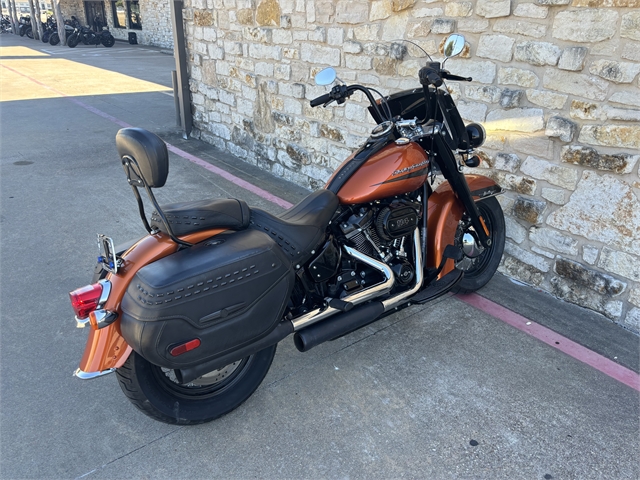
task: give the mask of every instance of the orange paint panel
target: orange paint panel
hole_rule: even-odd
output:
[[[370,157],[345,183],[337,194],[342,204],[354,204],[365,203],[414,191],[422,185],[427,177],[428,157],[424,150],[414,142],[406,145],[398,145],[392,143]]]
[[[127,288],[137,272],[146,265],[176,252],[179,246],[166,235],[158,232],[158,234],[146,236],[123,254],[124,265],[116,275],[108,274],[107,278],[111,283],[111,292],[108,299],[103,308],[107,310],[119,312],[121,302]],[[119,318],[113,324],[101,329],[91,328],[83,356],[80,362],[79,369],[87,373],[104,371],[113,368],[118,368],[123,365],[132,350],[121,335]],[[221,228],[194,233],[180,238],[189,243],[198,243],[227,230]]]

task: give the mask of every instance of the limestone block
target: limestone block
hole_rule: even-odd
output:
[[[539,5],[557,6],[558,5],[568,5],[572,3],[572,0],[535,0],[535,3]]]
[[[481,33],[487,31],[489,28],[489,21],[484,19],[468,18],[462,18],[457,21],[458,31],[462,32],[475,33]]]
[[[453,2],[445,4],[445,15],[452,17],[467,17],[472,15],[473,11],[473,3],[469,2]]]
[[[640,307],[640,286],[637,286],[631,290],[629,297],[629,302],[630,302],[634,305]]]
[[[592,171],[586,170],[567,204],[550,214],[546,223],[553,228],[596,241],[601,242],[611,247],[631,254],[640,255],[640,211],[638,207],[639,201],[631,186],[626,182],[612,175],[599,175]]]
[[[488,129],[501,130],[525,132],[533,132],[541,130],[544,126],[544,118],[542,109],[522,108],[516,108],[508,110],[495,110],[490,112],[487,116],[487,121],[492,123],[487,125]]]
[[[345,53],[349,53],[356,54],[361,53],[363,49],[361,44],[357,42],[355,42],[347,41],[342,44],[342,48]]]
[[[436,18],[433,23],[431,28],[431,32],[435,34],[446,34],[454,32],[456,27],[456,23],[455,20],[449,19],[440,18]]]
[[[620,30],[620,36],[626,38],[634,40],[640,40],[640,11],[637,10],[630,12],[623,15],[622,18]]]
[[[277,0],[263,0],[258,3],[256,11],[256,24],[264,26],[279,26],[280,22],[280,14],[281,16],[280,6]]]
[[[452,58],[447,63],[448,70],[453,74],[454,74],[466,77],[472,77],[473,81],[488,84],[492,84],[496,76],[496,66],[493,62],[487,61],[477,61]]]
[[[382,35],[382,40],[389,42],[395,40],[403,38],[407,29],[410,12],[406,11],[398,14],[396,13],[384,23]]]
[[[544,258],[527,251],[516,245],[510,242],[505,242],[505,253],[511,255],[522,262],[534,267],[538,270],[545,273],[549,271],[551,267],[549,262]]]
[[[336,13],[336,23],[354,24],[354,25],[367,23],[369,15],[369,2],[346,0],[341,0],[336,3],[335,9]]]
[[[487,103],[496,103],[500,100],[501,90],[500,88],[493,86],[485,86],[465,85],[464,88],[465,95],[468,99],[481,101]]]
[[[537,38],[541,38],[545,36],[547,31],[547,26],[542,24],[533,23],[528,21],[510,20],[499,20],[494,23],[493,30],[496,32],[522,35]]]
[[[564,106],[568,97],[567,95],[538,90],[528,89],[525,92],[528,100],[536,105],[551,109],[558,110],[562,109]]]
[[[627,92],[616,92],[610,97],[609,102],[616,103],[628,106],[630,105],[640,107],[640,97],[637,93]]]
[[[570,120],[559,116],[552,116],[547,122],[545,134],[550,137],[558,137],[561,141],[566,142],[572,141],[578,126]]]
[[[515,278],[529,285],[541,285],[544,280],[544,276],[542,272],[535,268],[510,256],[504,256],[501,265],[499,266],[498,271],[510,277]]]
[[[278,44],[287,44],[285,45],[291,44],[293,40],[291,31],[282,29],[274,29],[272,33],[272,39],[273,43]]]
[[[413,11],[413,16],[417,18],[432,17],[437,17],[441,16],[445,13],[442,8],[419,8],[414,10]]]
[[[316,28],[308,31],[308,38],[311,42],[312,41],[323,43],[326,41],[326,29],[323,27],[316,27]]]
[[[383,75],[394,76],[396,69],[396,61],[388,57],[373,57],[373,68],[378,74]]]
[[[566,203],[565,198],[565,191],[561,189],[552,188],[548,187],[543,187],[541,190],[541,196],[545,199],[555,204],[559,205],[563,205]]]
[[[558,63],[558,68],[571,71],[579,71],[583,69],[586,56],[589,50],[585,47],[572,46],[564,49]]]
[[[536,181],[523,176],[494,170],[486,172],[485,175],[493,179],[493,180],[504,188],[524,195],[534,195],[536,188]]]
[[[598,312],[612,319],[620,317],[622,310],[622,302],[618,301],[612,301],[609,296],[596,294],[592,290],[577,283],[561,277],[553,277],[550,281],[552,289],[551,293],[564,300],[590,309]]]
[[[532,71],[509,67],[500,67],[498,74],[498,83],[504,85],[514,84],[523,87],[536,87],[539,83],[539,79]]]
[[[563,162],[571,163],[593,169],[613,172],[621,174],[627,174],[632,172],[636,164],[640,159],[640,155],[633,155],[625,153],[613,154],[601,154],[595,149],[591,147],[576,145],[562,147],[561,158]]]
[[[515,48],[514,56],[516,60],[539,66],[549,65],[553,66],[556,65],[560,57],[562,50],[556,45],[546,42],[535,42],[531,41],[517,44]]]
[[[636,332],[640,331],[640,308],[632,308],[627,314],[624,322],[626,326]]]
[[[516,221],[510,217],[505,217],[506,237],[511,239],[520,244],[526,239],[527,235],[527,230],[521,225]]]
[[[553,158],[553,141],[543,136],[523,135],[511,134],[509,137],[509,143],[511,148],[516,151],[544,158]]]
[[[366,24],[364,25],[360,25],[354,28],[353,31],[356,40],[363,41],[368,41],[377,40],[379,34],[380,28],[380,24]]]
[[[630,42],[626,41],[624,45],[621,55],[622,58],[625,59],[637,62],[640,62],[640,43]]]
[[[340,49],[309,44],[301,44],[300,52],[301,58],[304,61],[317,65],[340,66],[340,61],[341,53]]]
[[[369,21],[373,22],[378,20],[382,20],[386,19],[390,17],[392,13],[391,4],[391,0],[377,0],[371,2],[371,9],[369,15]]]
[[[488,58],[504,62],[508,62],[512,59],[513,53],[513,47],[515,43],[515,39],[502,35],[492,35],[487,34],[479,36],[480,38],[476,52],[477,57]]]
[[[599,248],[589,245],[583,245],[583,253],[582,257],[584,261],[591,265],[595,265],[599,251]]]
[[[590,73],[597,75],[607,80],[617,83],[631,83],[640,71],[640,64],[624,62],[618,62],[611,60],[602,60],[593,61],[589,69]]]
[[[607,119],[640,122],[640,110],[635,110],[623,109],[612,107],[605,105],[602,109]]]
[[[553,37],[556,38],[573,42],[585,43],[590,42],[597,42],[611,38],[615,35],[619,16],[617,11],[605,9],[579,9],[575,10],[560,11],[556,14],[553,24]]]
[[[416,0],[391,0],[392,7],[392,11],[395,12],[399,12],[407,9],[413,6],[416,2]]]
[[[591,120],[604,119],[605,115],[600,105],[595,103],[576,100],[572,100],[570,108],[570,117],[575,118],[586,120]]]
[[[640,258],[623,252],[617,251],[605,246],[602,250],[598,263],[598,267],[615,274],[636,281],[640,281]]]
[[[574,73],[567,73],[554,68],[546,68],[543,80],[543,86],[548,89],[579,96],[589,99],[602,101],[606,99],[609,85],[605,80],[594,76]]]
[[[327,44],[335,46],[342,46],[344,42],[345,34],[344,29],[340,28],[329,28],[327,31]]]
[[[547,206],[546,202],[539,200],[519,196],[515,201],[513,207],[513,212],[516,217],[531,224],[542,224],[542,216]]]
[[[517,154],[509,153],[501,153],[496,155],[493,167],[494,168],[507,171],[512,173],[516,173],[521,163],[521,161]]]
[[[564,167],[532,156],[528,156],[523,163],[520,168],[523,173],[539,180],[545,180],[550,183],[570,190],[574,190],[578,179],[578,171],[572,168]]]
[[[511,0],[477,0],[476,7],[476,14],[486,18],[492,18],[509,16],[511,12]]]
[[[542,19],[547,18],[548,12],[548,7],[544,6],[540,6],[533,3],[522,3],[518,4],[513,13],[516,16],[520,17],[535,18]]]
[[[540,227],[534,227],[529,228],[529,240],[540,247],[556,252],[571,255],[578,255],[578,241],[575,239],[550,228]],[[558,270],[558,262],[556,262],[556,272],[561,274]]]
[[[345,54],[345,63],[346,67],[350,69],[361,70],[367,70],[372,68],[372,58],[368,56]]]
[[[506,88],[502,90],[500,101],[500,106],[506,109],[519,107],[522,99],[524,96],[524,92],[521,90],[515,90]]]
[[[487,108],[487,104],[472,102],[468,102],[461,100],[458,103],[458,109],[463,119],[472,122],[476,122],[481,123],[485,121]]]
[[[584,125],[581,130],[578,141],[592,145],[609,146],[614,147],[636,149],[640,149],[640,126],[636,125]]]

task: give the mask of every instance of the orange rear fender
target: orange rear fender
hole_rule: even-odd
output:
[[[106,278],[111,282],[111,292],[103,308],[108,311],[117,312],[120,316],[120,304],[129,285],[136,274],[142,267],[177,251],[178,245],[170,239],[168,235],[158,233],[143,238],[122,255],[124,264],[117,274],[108,274]],[[91,327],[85,350],[76,373],[80,378],[92,378],[101,374],[110,372],[124,364],[132,350],[123,337],[120,330],[120,321],[118,318],[115,322],[101,329]],[[221,233],[225,229],[212,229],[180,237],[185,241],[191,243],[197,243]]]

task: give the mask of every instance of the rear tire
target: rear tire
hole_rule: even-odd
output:
[[[60,39],[58,33],[52,33],[50,36],[49,40],[49,44],[53,46],[54,46],[60,43]]]
[[[33,33],[32,27],[30,27],[26,29],[25,34],[28,38],[32,39],[34,38]]]
[[[75,48],[79,43],[79,39],[77,35],[71,35],[67,40],[67,46],[71,48]]]
[[[276,351],[276,344],[246,358],[203,376],[186,385],[179,384],[172,370],[164,369],[150,363],[134,351],[123,365],[117,371],[118,381],[123,392],[133,404],[146,415],[159,421],[171,424],[188,425],[206,423],[230,412],[239,406],[252,395],[264,378],[269,369]]]
[[[505,242],[505,228],[504,215],[500,204],[495,197],[480,201],[476,204],[490,233],[492,245],[486,249],[478,256],[474,258],[465,257],[462,261],[458,262],[457,267],[465,272],[464,277],[453,290],[456,293],[469,293],[478,290],[489,282],[497,270],[503,254]],[[456,245],[462,245],[462,240],[465,230],[459,229],[456,238]]]
[[[44,43],[48,43],[51,33],[47,31],[46,30],[43,34],[42,38],[42,42]]]

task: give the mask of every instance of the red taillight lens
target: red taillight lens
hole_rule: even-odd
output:
[[[201,341],[198,339],[194,339],[188,342],[172,347],[170,353],[173,357],[181,355],[198,347],[201,345]]]
[[[100,299],[102,295],[103,287],[99,282],[95,284],[86,286],[69,293],[72,306],[78,318],[83,319],[87,317],[90,313],[96,309],[99,304]]]

